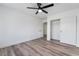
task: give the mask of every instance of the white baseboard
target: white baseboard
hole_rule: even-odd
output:
[[[59,42],[67,44],[76,46],[78,44],[70,44],[66,42],[61,41]]]
[[[79,45],[76,44],[76,47],[79,47]]]

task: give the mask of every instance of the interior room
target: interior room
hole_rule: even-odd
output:
[[[79,56],[79,25],[78,27],[79,23],[79,3],[0,3],[0,56]]]

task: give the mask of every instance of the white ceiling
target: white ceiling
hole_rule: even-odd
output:
[[[43,13],[38,13],[36,16],[35,12],[38,10],[27,9],[26,7],[36,7],[38,6],[34,3],[2,3],[4,4],[0,4],[1,5],[7,6],[11,8],[13,8],[22,12],[26,14],[27,14],[40,18],[46,18],[47,17],[47,14]],[[64,11],[73,9],[78,8],[79,8],[79,3],[53,3],[56,4],[52,7],[46,9],[44,10],[48,11],[49,14],[48,15],[58,13]],[[47,3],[42,3],[42,6],[49,4]]]
[[[49,11],[49,15],[48,13],[49,17],[51,14],[55,14],[60,13],[66,11],[75,9],[79,8],[79,3],[56,3],[55,6],[47,9]]]

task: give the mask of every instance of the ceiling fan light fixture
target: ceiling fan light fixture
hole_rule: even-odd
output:
[[[38,10],[38,12],[42,12],[42,10]]]

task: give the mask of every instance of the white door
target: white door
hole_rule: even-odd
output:
[[[71,17],[66,17],[62,19],[61,20],[61,26],[60,24],[61,28],[61,42],[68,43],[66,44],[71,44],[75,45],[76,43],[76,17],[74,16],[69,16]]]
[[[55,20],[53,21],[52,22],[52,31],[51,29],[52,33],[52,39],[59,40],[60,38],[60,20]]]

